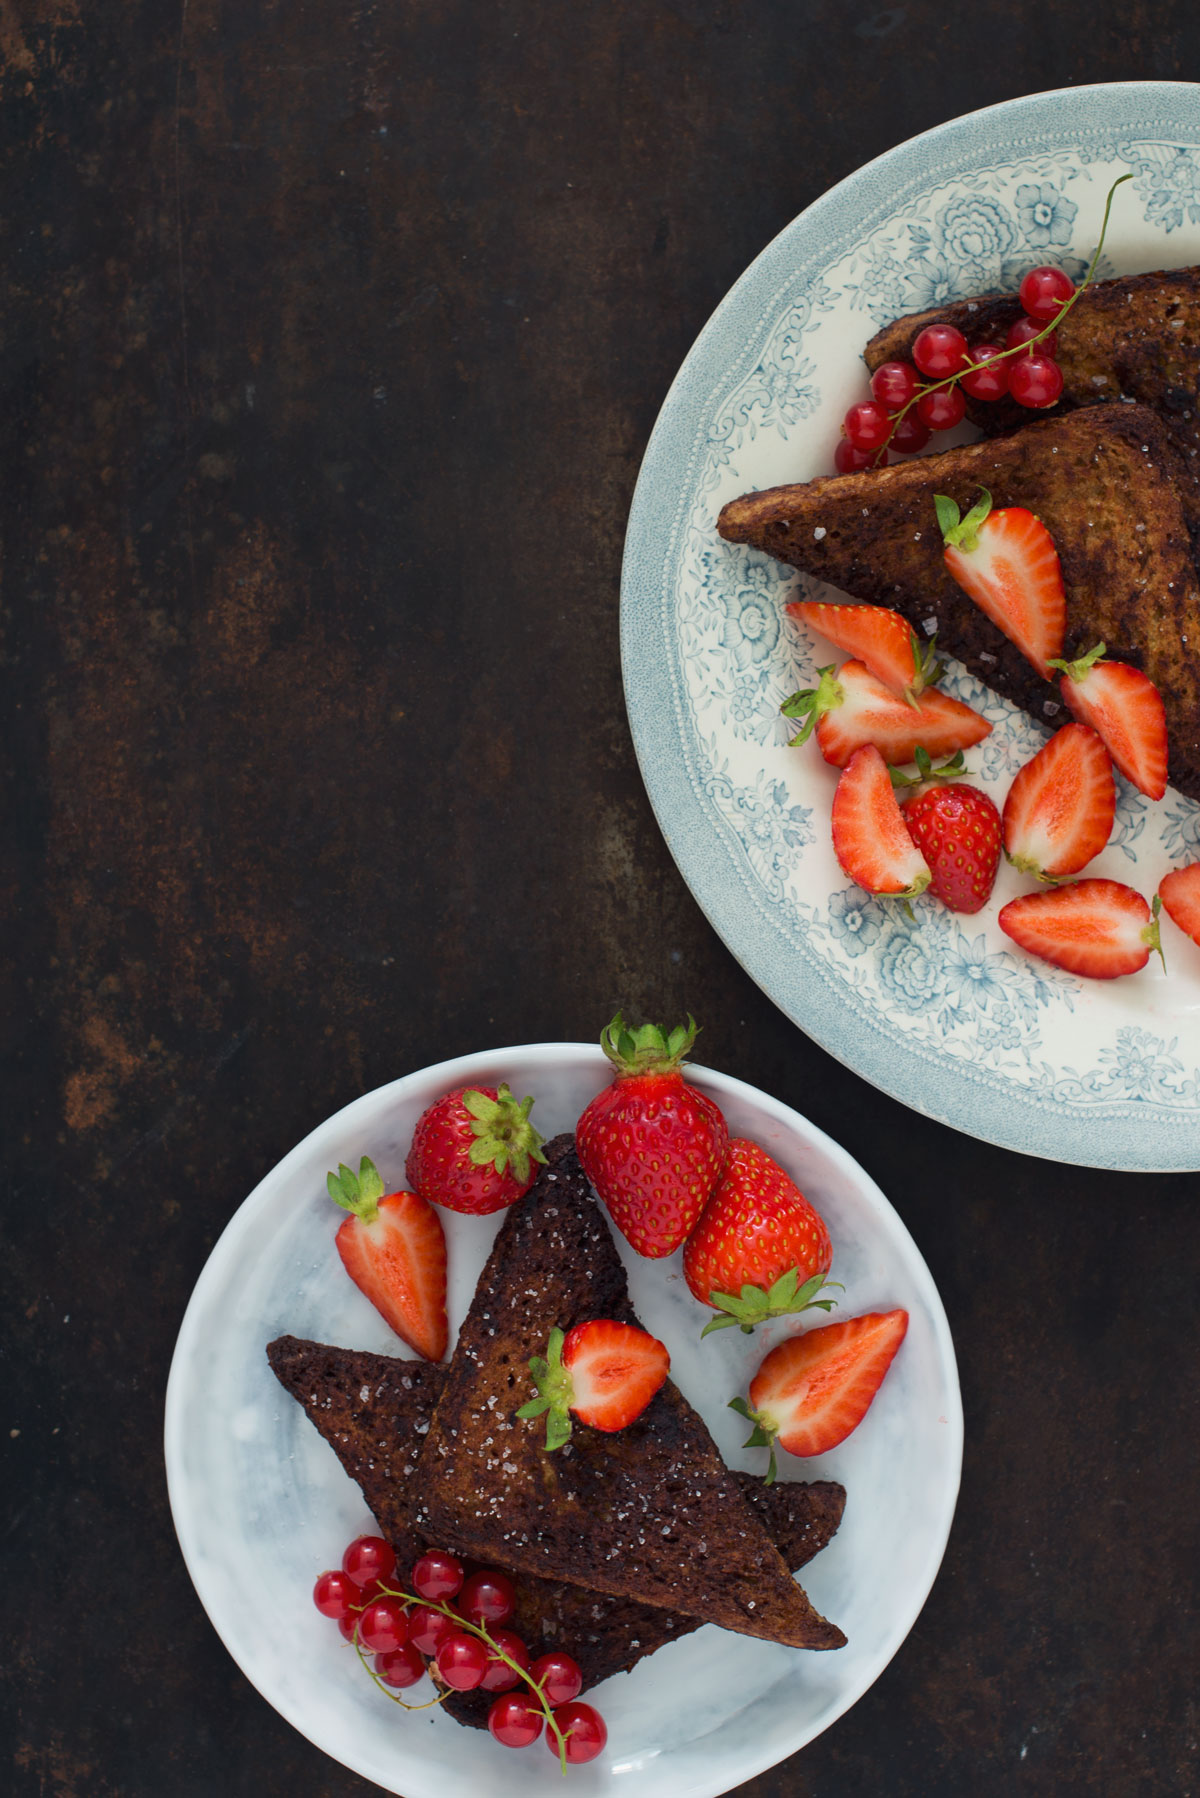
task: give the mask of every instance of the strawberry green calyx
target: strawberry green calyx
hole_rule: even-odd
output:
[[[945,495],[933,495],[937,521],[946,545],[955,547],[969,553],[978,547],[980,527],[992,510],[992,500],[988,489],[980,487],[981,499],[962,517],[957,502]]]
[[[818,684],[816,688],[800,690],[789,697],[781,706],[782,715],[789,718],[806,720],[802,730],[789,741],[789,746],[798,746],[807,741],[820,718],[826,713],[842,705],[845,699],[845,690],[836,677],[836,664],[831,664],[818,670]]]
[[[746,1400],[739,1397],[728,1401],[728,1407],[743,1417],[754,1426],[743,1447],[769,1447],[769,1458],[767,1471],[763,1483],[768,1486],[774,1483],[777,1473],[777,1466],[775,1454],[775,1440],[778,1434],[778,1427],[762,1413],[753,1409]]]
[[[1164,972],[1166,972],[1165,956],[1161,943],[1159,920],[1162,904],[1160,896],[1156,892],[1151,903],[1152,921],[1141,931],[1141,937],[1152,953],[1158,953]]]
[[[919,711],[918,696],[928,688],[937,685],[946,667],[936,659],[936,634],[922,643],[914,631],[910,631],[910,640],[913,654],[914,678],[904,690],[903,696],[907,703]]]
[[[519,1182],[529,1180],[531,1160],[544,1164],[547,1159],[541,1149],[545,1140],[528,1119],[534,1101],[531,1096],[518,1103],[507,1084],[500,1084],[495,1100],[472,1088],[464,1093],[462,1102],[471,1119],[471,1128],[476,1139],[469,1149],[469,1160],[475,1166],[492,1165],[498,1174],[504,1174],[509,1167]]]
[[[941,764],[934,766],[928,753],[921,745],[915,748],[913,760],[918,769],[916,777],[906,774],[898,768],[889,764],[889,773],[892,785],[896,789],[920,786],[933,781],[952,780],[969,774],[961,749]]]
[[[1107,645],[1101,641],[1083,657],[1070,661],[1063,659],[1049,659],[1048,666],[1061,672],[1072,682],[1080,683],[1098,662],[1105,658]]]
[[[528,1363],[539,1395],[520,1407],[515,1414],[518,1418],[531,1419],[548,1412],[545,1447],[550,1453],[563,1446],[571,1437],[572,1427],[569,1411],[574,1392],[571,1371],[563,1364],[562,1355],[565,1337],[561,1329],[554,1327],[550,1333],[547,1356],[532,1356]]]
[[[742,1286],[740,1297],[711,1291],[709,1300],[723,1314],[708,1321],[701,1335],[701,1340],[714,1331],[736,1326],[749,1335],[757,1325],[777,1316],[795,1314],[810,1308],[819,1308],[828,1312],[838,1301],[817,1296],[827,1287],[841,1287],[840,1282],[826,1282],[822,1273],[816,1274],[800,1285],[797,1267],[785,1271],[768,1289],[748,1283]]]
[[[357,1216],[366,1224],[373,1223],[378,1215],[378,1202],[385,1194],[384,1183],[372,1161],[364,1156],[361,1160],[357,1176],[346,1164],[340,1164],[337,1173],[330,1172],[327,1176],[327,1188],[329,1195],[339,1206]]]
[[[619,1011],[600,1036],[600,1046],[620,1077],[675,1073],[681,1068],[694,1043],[699,1028],[689,1013],[687,1026],[680,1025],[668,1033],[658,1026],[650,1024],[631,1029]]]

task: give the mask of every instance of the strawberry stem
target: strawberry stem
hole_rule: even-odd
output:
[[[600,1046],[616,1070],[618,1078],[647,1074],[665,1074],[677,1071],[694,1044],[699,1029],[690,1013],[686,1026],[680,1025],[667,1034],[660,1026],[649,1024],[631,1029],[619,1011],[600,1036]]]
[[[373,1223],[378,1215],[378,1201],[385,1193],[384,1183],[372,1161],[366,1156],[361,1158],[358,1176],[344,1164],[340,1164],[337,1173],[330,1172],[327,1176],[327,1189],[330,1197],[341,1207],[357,1216],[366,1224]]]
[[[727,1402],[729,1407],[754,1425],[751,1434],[743,1444],[743,1448],[767,1446],[769,1450],[769,1459],[764,1484],[768,1486],[774,1483],[777,1475],[777,1467],[775,1453],[775,1439],[779,1430],[767,1417],[752,1408],[745,1399],[738,1397]]]
[[[1102,641],[1084,656],[1073,661],[1058,659],[1049,659],[1048,667],[1061,671],[1071,682],[1080,683],[1091,670],[1106,655],[1106,644]]]
[[[565,1445],[572,1433],[570,1407],[575,1393],[570,1371],[563,1363],[562,1354],[565,1338],[563,1331],[556,1326],[550,1332],[547,1357],[532,1356],[528,1363],[539,1395],[528,1401],[517,1410],[516,1417],[529,1420],[547,1412],[546,1451],[553,1452]]]
[[[781,706],[781,714],[789,718],[806,720],[801,731],[789,741],[789,746],[799,746],[808,740],[820,718],[826,713],[839,707],[845,701],[845,690],[836,677],[836,664],[830,664],[818,670],[818,684],[816,688],[800,690],[789,697]]]
[[[981,498],[964,517],[960,517],[959,507],[953,499],[945,495],[934,494],[934,505],[938,523],[946,545],[957,547],[968,553],[978,548],[980,528],[993,508],[991,494],[986,488],[980,487]]]
[[[469,1159],[474,1166],[492,1165],[500,1176],[510,1167],[518,1182],[529,1180],[531,1160],[545,1164],[546,1158],[542,1150],[544,1139],[528,1119],[534,1101],[531,1096],[518,1103],[507,1085],[502,1083],[494,1100],[474,1088],[463,1093],[463,1104],[470,1117],[475,1140],[469,1150]]]

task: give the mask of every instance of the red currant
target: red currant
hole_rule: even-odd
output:
[[[1060,268],[1048,264],[1029,271],[1022,280],[1019,291],[1020,302],[1026,314],[1044,324],[1053,319],[1075,292],[1075,287],[1069,276]]]
[[[515,1612],[516,1594],[511,1580],[500,1571],[484,1570],[473,1574],[466,1579],[459,1594],[457,1608],[463,1617],[475,1624],[503,1624],[508,1622]]]
[[[510,1690],[520,1682],[522,1675],[494,1652],[489,1657],[488,1664],[481,1684],[483,1689],[496,1692]],[[511,1630],[501,1628],[492,1631],[492,1638],[495,1645],[522,1668],[528,1670],[530,1663],[529,1651],[521,1637]]]
[[[359,1616],[359,1642],[368,1650],[379,1653],[389,1653],[405,1645],[409,1635],[409,1617],[406,1607],[399,1598],[385,1597],[367,1605]]]
[[[415,1684],[425,1672],[425,1663],[421,1654],[410,1641],[394,1650],[376,1655],[374,1663],[375,1672],[386,1684],[402,1689]]]
[[[933,389],[923,395],[917,400],[916,411],[919,419],[931,431],[941,431],[950,429],[960,423],[965,413],[965,401],[957,386]]]
[[[942,323],[925,327],[918,335],[912,347],[913,360],[919,370],[931,379],[938,380],[954,375],[961,369],[968,357],[968,347],[964,335],[954,326]]]
[[[860,471],[869,467],[883,466],[888,460],[887,449],[875,452],[858,450],[844,437],[839,440],[834,455],[835,470],[842,474]]]
[[[413,1590],[421,1597],[433,1602],[444,1601],[454,1597],[462,1588],[465,1570],[457,1558],[445,1551],[432,1550],[419,1557],[412,1570],[411,1581]]]
[[[439,1674],[443,1681],[454,1690],[465,1691],[473,1690],[482,1684],[490,1658],[488,1649],[478,1637],[453,1630],[441,1640],[436,1652],[436,1663]]]
[[[435,1655],[441,1641],[455,1629],[453,1620],[444,1613],[426,1606],[415,1606],[409,1613],[409,1641],[424,1655]]]
[[[578,1697],[583,1687],[582,1671],[574,1659],[561,1651],[552,1651],[538,1658],[530,1670],[531,1676],[540,1687],[551,1706],[564,1704]]]
[[[917,372],[911,363],[896,360],[881,363],[872,374],[870,384],[874,399],[889,412],[898,411],[914,398],[920,384]]]
[[[362,1536],[355,1539],[346,1549],[342,1559],[342,1568],[360,1588],[374,1581],[387,1581],[394,1572],[396,1564],[394,1552],[389,1544],[380,1537]]]
[[[591,1705],[581,1702],[571,1702],[553,1709],[553,1716],[565,1738],[565,1752],[568,1763],[581,1764],[592,1760],[602,1752],[607,1740],[607,1730],[601,1715]],[[551,1748],[557,1753],[557,1743],[552,1731],[547,1733],[547,1740]]]
[[[845,416],[842,428],[846,438],[856,449],[873,452],[883,447],[886,443],[890,434],[891,424],[887,410],[876,401],[865,401],[850,407]]]
[[[921,450],[929,443],[930,431],[921,421],[915,409],[906,413],[894,426],[890,447],[898,452],[907,453],[914,453]]]
[[[343,1570],[330,1570],[322,1573],[316,1582],[313,1591],[313,1600],[316,1607],[324,1616],[336,1620],[340,1619],[351,1605],[360,1603],[360,1589]]]
[[[348,1641],[352,1642],[356,1641],[359,1619],[361,1612],[357,1610],[347,1610],[338,1620],[338,1627],[343,1637]]]
[[[1008,392],[1008,359],[996,363],[995,358],[1002,356],[1004,347],[994,343],[984,343],[970,347],[970,358],[975,367],[961,376],[961,386],[970,397],[983,401],[997,401]]]
[[[502,1745],[513,1747],[524,1747],[536,1740],[543,1727],[543,1712],[529,1697],[517,1694],[509,1697],[497,1698],[489,1710],[487,1722],[490,1733]]]
[[[1035,354],[1014,358],[1010,378],[1010,392],[1013,399],[1023,406],[1031,408],[1043,408],[1054,404],[1061,394],[1064,382],[1061,368],[1052,358]]]
[[[1057,334],[1053,331],[1044,338],[1035,351],[1026,347],[1046,328],[1043,323],[1024,315],[1013,322],[1006,336],[1006,348],[1024,350],[1024,354],[1039,354],[1052,357],[1057,352]],[[1022,354],[1010,359],[1014,363],[1023,360]]]

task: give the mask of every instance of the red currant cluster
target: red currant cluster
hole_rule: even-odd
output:
[[[411,1593],[390,1585],[396,1566],[394,1551],[381,1537],[361,1536],[347,1546],[340,1569],[321,1573],[312,1592],[317,1610],[334,1620],[382,1688],[407,1688],[419,1681],[431,1659],[442,1685],[457,1691],[481,1690],[498,1694],[488,1713],[488,1730],[500,1744],[525,1747],[545,1732],[548,1747],[565,1763],[582,1764],[600,1755],[608,1738],[605,1723],[593,1706],[576,1701],[584,1683],[579,1665],[569,1655],[555,1650],[533,1661],[522,1638],[507,1626],[515,1612],[516,1595],[511,1580],[499,1570],[481,1569],[470,1573],[454,1555],[434,1549],[419,1557],[410,1574]]]
[[[911,363],[894,359],[877,366],[871,378],[872,400],[856,404],[846,412],[834,460],[839,474],[885,464],[891,449],[911,454],[924,448],[933,433],[948,430],[960,423],[965,413],[965,395],[986,403],[1008,396],[1022,406],[1038,409],[1053,405],[1062,392],[1063,374],[1055,359],[1057,340],[1055,328],[1076,297],[1077,289],[1063,269],[1045,265],[1027,273],[1018,291],[1023,313],[1010,327],[1004,344],[984,341],[970,346],[962,332],[946,322],[927,325],[914,339]]]

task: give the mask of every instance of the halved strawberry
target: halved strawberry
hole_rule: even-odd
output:
[[[1158,898],[1152,908],[1139,893],[1120,882],[1093,877],[1052,889],[1023,895],[1003,906],[998,919],[1001,929],[1023,948],[1058,967],[1089,978],[1110,979],[1140,971],[1153,951],[1161,954],[1157,918]]]
[[[823,759],[835,766],[844,767],[853,753],[865,744],[875,744],[889,763],[911,763],[919,745],[935,757],[975,745],[990,733],[992,726],[969,706],[930,688],[910,703],[894,694],[859,661],[845,662],[835,676],[833,664],[819,670],[818,688],[798,691],[782,705],[783,716],[806,720],[804,727],[790,743],[803,744],[814,730]]]
[[[327,1188],[334,1201],[353,1214],[338,1228],[336,1245],[346,1271],[397,1334],[419,1354],[434,1362],[443,1359],[448,1343],[446,1249],[443,1225],[431,1205],[414,1193],[398,1192],[384,1196],[383,1182],[371,1160],[363,1156],[357,1176],[344,1164],[327,1176]]]
[[[546,1446],[549,1451],[562,1446],[572,1434],[571,1411],[582,1423],[605,1432],[619,1431],[635,1420],[647,1407],[667,1377],[670,1361],[664,1344],[637,1327],[609,1319],[594,1319],[577,1325],[565,1335],[559,1327],[551,1330],[547,1356],[531,1358],[529,1364],[539,1395],[518,1409],[516,1416],[528,1419],[548,1412]]]
[[[1060,687],[1063,700],[1073,715],[1098,733],[1117,768],[1139,790],[1155,800],[1163,796],[1167,787],[1168,763],[1167,731],[1164,704],[1156,686],[1142,671],[1126,663],[1104,659],[1106,646],[1103,641],[1076,661],[1051,660],[1050,666],[1063,672]]]
[[[1196,943],[1200,946],[1200,861],[1169,872],[1159,884],[1158,895],[1163,906],[1174,923]]]
[[[943,667],[936,662],[933,639],[922,645],[908,621],[897,612],[878,605],[834,605],[818,602],[799,601],[788,603],[785,610],[864,665],[882,683],[904,699],[914,699],[939,679]]]
[[[878,749],[869,744],[853,753],[839,779],[832,805],[832,839],[836,858],[846,874],[869,892],[911,897],[923,892],[930,882],[930,868],[907,830],[892,784],[888,767]]]
[[[1105,848],[1113,827],[1116,797],[1110,759],[1101,739],[1088,725],[1077,722],[1062,727],[1018,772],[1006,798],[1002,814],[1005,855],[1018,871],[1052,881],[1077,872]]]
[[[810,1456],[824,1453],[840,1444],[861,1422],[907,1332],[908,1314],[903,1308],[835,1322],[786,1339],[766,1356],[749,1387],[749,1404],[739,1398],[729,1404],[755,1426],[745,1446],[770,1446],[770,1457],[765,1484],[773,1483],[776,1472],[774,1440],[795,1456]]]
[[[981,487],[982,499],[962,518],[954,500],[944,495],[934,495],[935,510],[945,543],[944,562],[952,577],[1045,678],[1049,680],[1051,659],[1061,656],[1066,622],[1066,602],[1058,556],[1049,533],[1039,519],[1025,508],[1011,507],[993,511],[990,493]]]

